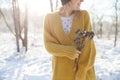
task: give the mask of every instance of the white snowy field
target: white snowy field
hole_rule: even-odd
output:
[[[51,80],[52,71],[51,66],[51,55],[48,54],[45,50],[43,46],[43,44],[42,35],[35,36],[31,35],[29,37],[29,45],[27,53],[23,54],[24,52],[24,48],[21,48],[21,52],[19,53],[16,52],[15,38],[10,34],[6,33],[0,33],[0,80]],[[106,39],[99,39],[95,38],[94,37],[97,51],[97,54],[95,64],[95,69],[97,77],[97,80],[120,80],[120,40],[117,41],[117,45],[114,49],[113,44],[114,39],[110,40]]]

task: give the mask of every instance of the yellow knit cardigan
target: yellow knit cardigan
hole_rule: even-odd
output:
[[[53,73],[52,76],[52,80],[75,80],[75,76],[79,76],[77,77],[81,80],[96,80],[95,76],[94,65],[95,58],[96,54],[96,49],[94,43],[94,42],[92,39],[82,50],[82,55],[81,53],[78,65],[78,70],[75,74],[73,67],[74,69],[74,65],[75,55],[77,50],[76,49],[76,45],[74,41],[74,39],[76,35],[75,31],[78,29],[82,30],[91,31],[92,29],[90,21],[90,18],[88,12],[84,10],[80,10],[80,17],[76,19],[74,19],[71,28],[70,33],[67,35],[64,31],[62,25],[61,19],[60,18],[59,11],[52,13],[50,13],[45,16],[44,23],[44,42],[46,50],[51,54],[52,54],[52,69]]]

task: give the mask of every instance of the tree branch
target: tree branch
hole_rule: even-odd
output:
[[[8,23],[5,17],[5,16],[2,11],[0,7],[0,14],[2,15],[3,19],[5,22],[8,28],[15,37],[15,34],[11,28],[11,27]]]

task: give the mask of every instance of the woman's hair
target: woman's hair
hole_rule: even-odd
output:
[[[61,0],[62,5],[64,5],[70,1],[72,0]]]
[[[62,13],[67,10],[65,9],[69,7],[70,7],[70,3],[68,3],[72,0],[61,0],[62,6],[59,10],[61,14]],[[73,16],[74,20],[75,19],[79,18],[80,14],[80,10],[77,10],[72,12]],[[67,13],[67,12],[66,11],[66,13]]]

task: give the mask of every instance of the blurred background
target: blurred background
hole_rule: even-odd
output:
[[[47,13],[54,12],[61,7],[61,5],[60,0],[0,0],[0,80],[47,80],[51,80],[52,73],[51,62],[51,55],[45,50],[43,42],[43,27],[44,17]],[[120,80],[120,0],[85,0],[81,5],[81,9],[89,11],[93,31],[95,32],[95,36],[94,40],[95,42],[97,53],[95,64],[96,76],[97,80]]]

